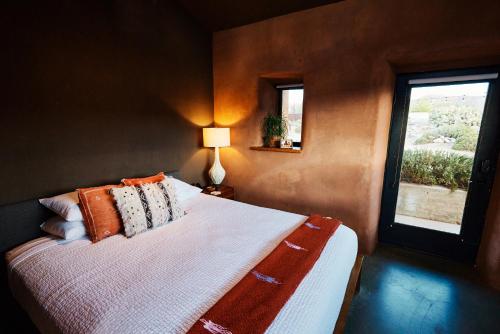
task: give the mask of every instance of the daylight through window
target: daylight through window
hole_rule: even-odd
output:
[[[295,85],[291,86],[277,86],[281,93],[281,115],[288,125],[288,130],[287,139],[292,139],[294,147],[301,147],[302,124],[303,106],[303,98],[304,90],[303,85]]]

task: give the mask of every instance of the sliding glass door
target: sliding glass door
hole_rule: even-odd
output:
[[[399,76],[397,80],[385,177],[380,229],[381,240],[465,260],[472,260],[475,256],[479,242],[496,165],[498,146],[499,107],[498,102],[498,68],[426,73]]]

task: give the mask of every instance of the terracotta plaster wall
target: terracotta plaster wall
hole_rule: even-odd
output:
[[[215,33],[213,41],[214,95],[215,123],[232,127],[232,147],[222,150],[222,162],[227,171],[227,183],[236,186],[239,200],[305,214],[315,212],[339,217],[358,234],[361,252],[369,253],[375,250],[395,76],[395,72],[480,65],[500,63],[500,22],[498,18],[500,1],[415,1],[382,0],[376,1],[348,0],[339,3],[296,13],[225,31]],[[249,146],[261,144],[260,122],[268,110],[258,105],[258,80],[260,76],[277,72],[301,73],[305,86],[304,109],[303,152],[299,154],[274,153],[249,150]],[[496,241],[500,240],[498,228]]]

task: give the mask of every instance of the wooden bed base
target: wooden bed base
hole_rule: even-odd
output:
[[[347,317],[352,300],[355,294],[359,292],[360,287],[361,271],[364,256],[358,255],[352,270],[348,283],[342,306],[335,326],[333,334],[342,334],[346,325]]]

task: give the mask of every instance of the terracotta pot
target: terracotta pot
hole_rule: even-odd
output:
[[[273,136],[267,139],[269,140],[266,141],[267,138],[264,138],[264,142],[266,145],[266,146],[274,148],[278,148],[280,147],[280,143],[281,139],[279,136]]]

